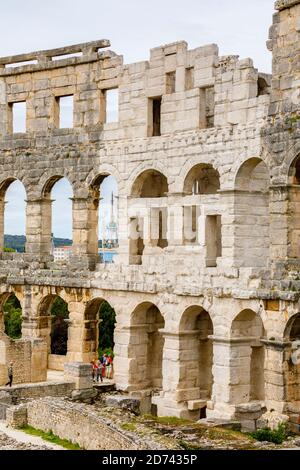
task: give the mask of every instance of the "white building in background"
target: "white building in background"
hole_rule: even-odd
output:
[[[55,247],[53,250],[54,261],[68,261],[70,257],[72,254],[72,246],[62,246],[58,247]]]

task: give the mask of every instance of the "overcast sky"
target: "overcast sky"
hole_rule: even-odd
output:
[[[272,22],[274,0],[109,0],[27,0],[1,1],[0,57],[45,49],[49,49],[99,39],[110,39],[112,51],[124,55],[125,63],[148,60],[150,48],[180,40],[186,40],[191,48],[210,43],[218,43],[221,55],[232,54],[253,58],[255,66],[262,72],[271,72],[271,55],[266,48],[266,41],[268,37],[268,30]],[[11,234],[21,234],[25,231],[24,201],[24,195],[18,189],[16,182],[7,195],[8,204],[5,219],[5,232]],[[65,197],[65,202],[56,202],[54,214],[54,232],[56,236],[70,237],[70,217],[67,221],[66,211],[70,205],[68,188],[61,183],[56,192],[56,201],[61,195]],[[106,191],[110,194],[110,186]]]

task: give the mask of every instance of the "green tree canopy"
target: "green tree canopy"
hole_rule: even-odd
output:
[[[20,302],[14,294],[12,294],[5,303],[3,308],[4,314],[5,332],[10,338],[15,339],[20,339],[22,335],[22,311]]]

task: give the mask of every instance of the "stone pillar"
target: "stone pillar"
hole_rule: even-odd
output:
[[[5,203],[5,195],[1,195],[0,198],[0,252],[1,254],[4,250],[4,221]]]
[[[162,333],[164,337],[163,364],[163,391],[157,396],[152,397],[152,403],[157,406],[157,412],[158,416],[173,416],[181,418],[188,418],[187,406],[187,402],[190,398],[189,391],[183,389],[184,387],[181,380],[184,372],[180,362],[181,356],[180,338],[179,334],[163,330]],[[188,374],[189,370],[187,368],[186,373]]]
[[[117,327],[115,330],[115,348],[114,369],[116,385],[117,389],[127,391],[134,391],[149,389],[149,380],[147,358],[148,336],[147,330],[149,326],[148,324],[141,324],[139,325]]]
[[[26,253],[40,255],[50,255],[52,247],[51,232],[52,208],[52,200],[49,198],[45,198],[41,199],[35,199],[27,200],[26,213]]]
[[[65,364],[64,369],[64,375],[65,379],[71,382],[75,382],[75,390],[82,390],[89,389],[93,388],[92,372],[90,363],[84,363],[74,362],[72,363]]]
[[[286,405],[287,401],[284,365],[287,353],[290,348],[291,344],[290,342],[275,341],[261,340],[265,346],[266,359],[265,382],[265,400],[268,410],[274,409],[279,413],[284,413],[286,410]]]
[[[288,212],[289,206],[288,187],[280,186],[276,187],[270,187],[270,255],[272,261],[275,262],[281,260],[286,260],[288,257]]]
[[[89,352],[86,348],[86,344],[85,339],[86,332],[84,318],[85,308],[85,304],[82,302],[69,302],[69,319],[68,336],[67,357],[66,362],[78,362],[82,363],[86,362],[90,362],[91,358],[90,350]]]
[[[219,419],[233,419],[237,405],[250,402],[250,374],[251,344],[256,338],[238,338],[234,339],[215,337],[210,337],[213,341],[213,375],[214,379],[213,384],[212,398],[208,405],[207,416]]]
[[[184,242],[183,238],[184,234],[184,209],[182,205],[176,205],[176,203],[168,207],[168,244],[171,248],[171,246],[182,246]]]
[[[94,267],[98,259],[98,217],[99,199],[94,197],[90,196],[86,198],[72,198],[73,204],[73,250],[72,261],[87,264],[87,267]]]

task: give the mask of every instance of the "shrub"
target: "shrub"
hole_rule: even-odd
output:
[[[272,430],[268,428],[265,428],[257,430],[257,431],[250,434],[253,438],[261,442],[265,441],[277,444],[282,444],[285,439],[286,441],[287,435],[287,429],[286,424],[282,423],[280,424],[279,424],[276,430]]]

